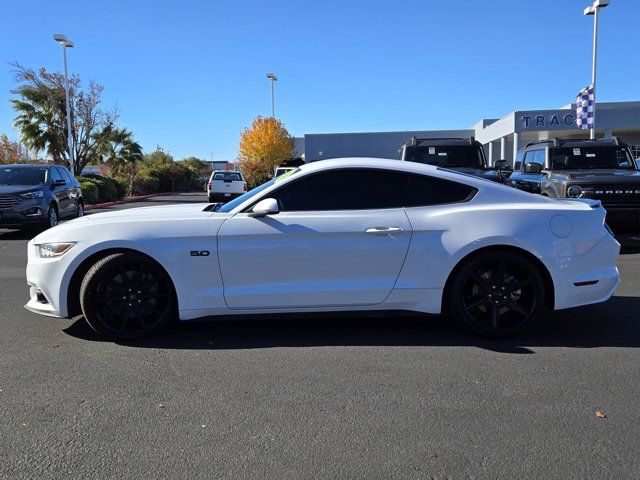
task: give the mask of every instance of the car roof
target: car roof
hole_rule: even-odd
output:
[[[240,171],[234,170],[215,170],[211,173],[241,173]]]
[[[58,166],[65,167],[61,165],[43,164],[4,164],[6,165],[1,165],[0,168],[5,168],[9,167],[14,168],[18,167],[21,168],[48,168],[56,166]]]

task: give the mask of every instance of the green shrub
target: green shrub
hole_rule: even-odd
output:
[[[85,204],[93,204],[98,203],[98,187],[92,179],[85,178],[83,177],[79,177],[78,180],[79,181],[83,197]]]
[[[124,197],[124,193],[113,179],[95,174],[88,174],[77,178],[81,184],[84,199],[86,204],[102,203],[114,201],[122,199]],[[88,195],[85,191],[85,184],[91,192]],[[95,188],[95,193],[94,195],[93,188]]]

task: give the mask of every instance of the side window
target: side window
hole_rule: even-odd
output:
[[[63,180],[63,178],[60,173],[58,169],[58,168],[53,167],[50,169],[52,181],[55,182],[59,180]]]
[[[545,150],[536,150],[535,153],[534,159],[533,161],[543,166],[544,168],[545,162]]]
[[[404,206],[409,207],[435,205],[464,202],[472,198],[478,190],[473,187],[455,182],[425,175],[411,174],[409,184],[405,195]]]
[[[70,173],[66,168],[60,167],[59,166],[59,171],[61,172],[63,179],[67,181],[68,184],[73,184],[74,182],[74,180]]]
[[[310,211],[375,209],[398,208],[402,207],[402,199],[408,180],[408,174],[386,170],[366,169],[337,169],[331,171],[308,175],[275,191],[272,196],[277,200],[282,211]]]
[[[513,170],[516,171],[520,171],[521,169],[523,157],[523,152],[521,151],[519,151],[516,156],[516,158],[513,166]]]

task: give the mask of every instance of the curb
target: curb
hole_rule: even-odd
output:
[[[164,192],[162,193],[158,193],[135,197],[130,198],[116,201],[94,204],[85,205],[84,211],[86,211],[104,207],[134,202],[152,197],[170,195],[179,192]]]

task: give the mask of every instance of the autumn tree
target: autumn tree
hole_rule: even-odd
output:
[[[61,163],[69,163],[68,145],[68,132],[66,120],[65,83],[63,74],[50,72],[43,68],[36,71],[14,62],[12,66],[16,75],[16,80],[20,85],[17,91],[19,98],[11,100],[16,114],[14,124],[19,130],[22,142],[29,148],[37,152],[44,151],[55,161]],[[69,79],[70,102],[72,134],[74,149],[74,172],[77,176],[87,164],[98,156],[100,147],[106,135],[113,131],[113,127],[118,116],[116,111],[103,108],[101,102],[103,87],[93,82],[89,83],[87,88],[83,90],[79,77],[73,74]]]
[[[254,187],[263,183],[273,176],[274,168],[294,155],[294,141],[282,123],[272,117],[265,118],[258,116],[253,122],[251,127],[244,130],[241,135],[238,159],[238,164],[250,186]]]
[[[23,163],[26,159],[26,150],[20,142],[11,141],[7,135],[5,134],[0,135],[0,164]]]

